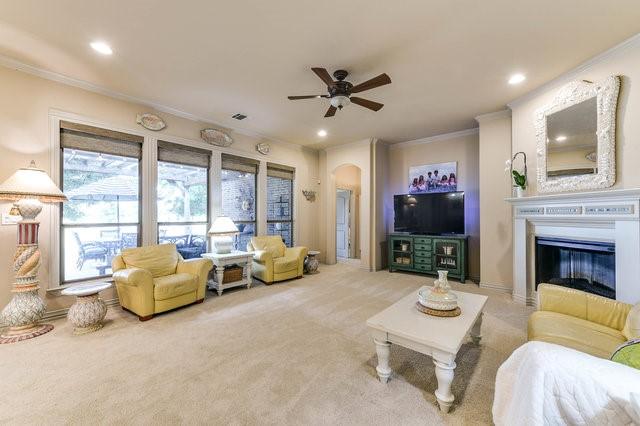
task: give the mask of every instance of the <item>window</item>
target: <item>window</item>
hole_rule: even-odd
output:
[[[238,228],[240,232],[235,242],[235,248],[239,250],[245,250],[248,242],[256,233],[256,182],[259,163],[254,160],[223,154],[222,159],[222,214],[231,218]]]
[[[80,280],[104,277],[111,275],[111,259],[124,248],[139,246],[141,231],[140,163],[143,137],[62,121],[60,127],[62,189],[70,200],[61,208],[60,233],[60,280],[62,284]]]
[[[294,169],[289,167],[268,163],[267,168],[267,235],[280,235],[284,243],[289,247],[293,247],[293,191]]]
[[[184,259],[197,258],[207,250],[207,226],[209,221],[208,192],[210,152],[186,146],[158,141],[158,174],[157,197],[158,243],[175,243],[178,251]]]

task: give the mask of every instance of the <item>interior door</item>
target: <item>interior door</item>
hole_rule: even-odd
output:
[[[340,258],[348,258],[349,254],[349,213],[350,191],[338,190],[336,198],[336,256]]]

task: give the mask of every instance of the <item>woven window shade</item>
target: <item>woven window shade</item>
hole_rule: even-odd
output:
[[[251,173],[258,174],[259,161],[243,157],[236,156],[228,154],[222,154],[222,169],[228,170],[232,170],[247,173]]]
[[[62,121],[60,123],[60,140],[61,148],[70,149],[75,149],[94,152],[135,158],[140,159],[142,156],[142,149],[143,137],[120,132],[112,131],[91,126]]]
[[[291,180],[294,180],[295,174],[295,168],[290,167],[273,163],[267,163],[267,176],[274,177]]]
[[[207,150],[172,143],[163,141],[158,141],[158,160],[168,162],[199,167],[208,168],[210,163],[211,152]]]

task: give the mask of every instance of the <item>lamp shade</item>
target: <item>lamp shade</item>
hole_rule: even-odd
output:
[[[239,231],[235,224],[229,217],[225,216],[220,216],[216,218],[208,232],[209,235],[232,235],[238,233]]]
[[[51,179],[44,170],[36,168],[35,163],[32,161],[29,167],[19,169],[5,181],[0,186],[0,199],[15,201],[27,198],[37,199],[42,202],[62,202],[67,201],[67,198]]]

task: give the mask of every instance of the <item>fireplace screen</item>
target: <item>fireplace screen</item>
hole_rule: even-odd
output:
[[[536,237],[536,290],[539,283],[550,283],[589,292],[598,295],[615,299],[615,243],[577,241],[563,239]]]

